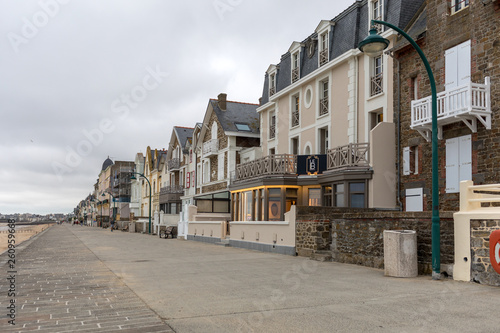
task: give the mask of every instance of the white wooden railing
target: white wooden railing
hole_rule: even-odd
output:
[[[296,155],[288,154],[277,154],[275,155],[271,155],[249,162],[237,165],[236,168],[235,180],[237,181],[255,178],[257,177],[269,175],[296,175]]]
[[[437,94],[437,109],[438,127],[443,125],[464,120],[479,120],[487,129],[491,129],[490,78],[487,77],[484,84],[470,82],[466,85],[463,85]],[[411,102],[411,128],[417,130],[423,128],[428,128],[432,122],[432,117],[431,96],[430,96]],[[462,116],[467,118],[459,118]],[[470,127],[472,126],[465,122]]]
[[[365,167],[369,166],[369,143],[359,143],[357,144],[350,144],[343,146],[341,146],[328,150],[327,157],[327,169],[329,170],[342,168],[349,167]]]

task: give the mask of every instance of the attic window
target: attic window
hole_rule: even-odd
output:
[[[235,123],[235,125],[239,131],[251,131],[251,130],[248,124],[242,123]]]

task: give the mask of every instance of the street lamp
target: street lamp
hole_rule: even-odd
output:
[[[130,178],[132,180],[136,180],[137,178],[133,175],[136,174],[146,179],[149,185],[149,227],[148,225],[149,232],[147,233],[151,234],[151,191],[151,185],[149,180],[143,174],[136,172],[131,172],[132,174]]]
[[[116,199],[114,195],[111,192],[107,191],[109,192],[105,192],[108,193],[113,199],[113,209],[112,220],[114,224],[115,218],[115,205]],[[103,196],[105,196],[104,192],[102,195]]]
[[[412,45],[419,55],[425,66],[429,79],[431,88],[432,114],[432,279],[436,280],[440,280],[440,228],[439,205],[438,165],[438,143],[437,114],[437,96],[435,80],[432,70],[428,61],[421,49],[411,37],[402,30],[392,24],[382,21],[376,20],[372,20],[370,25],[379,24],[384,25],[396,31],[404,37]],[[389,45],[389,41],[378,34],[376,29],[370,29],[370,35],[360,42],[358,46],[359,50],[370,56],[378,55]]]

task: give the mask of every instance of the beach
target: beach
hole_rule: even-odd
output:
[[[20,245],[23,242],[29,239],[33,236],[50,227],[52,225],[46,224],[41,225],[25,226],[16,226],[14,236],[15,234],[15,243],[16,247]],[[8,247],[8,237],[9,233],[6,225],[2,224],[2,228],[0,230],[0,254],[6,251]]]

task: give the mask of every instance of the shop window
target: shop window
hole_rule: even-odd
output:
[[[355,208],[365,208],[365,184],[364,182],[362,183],[349,183],[350,201],[350,207]]]
[[[337,207],[345,207],[345,186],[342,182],[342,184],[336,184],[333,186],[335,190],[335,193],[334,198],[335,198],[334,202],[334,206]]]
[[[317,188],[312,188],[308,189],[308,205],[311,206],[320,206],[321,193],[321,189]]]
[[[287,188],[286,191],[286,211],[284,212],[288,212],[291,208],[292,205],[297,205],[298,191],[298,189],[296,188]]]
[[[277,188],[272,188],[274,189],[268,189],[268,220],[271,221],[281,221],[281,189]]]
[[[323,186],[323,206],[331,207],[332,205],[332,187],[330,186]]]

